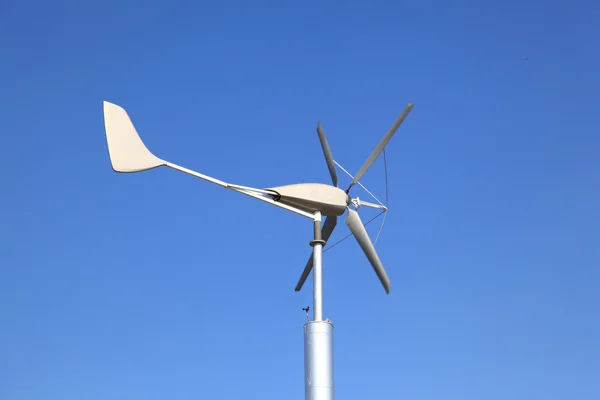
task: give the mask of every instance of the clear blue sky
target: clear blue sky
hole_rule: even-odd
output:
[[[162,158],[233,183],[264,187],[308,181],[329,182],[315,127],[321,119],[336,159],[354,173],[408,102],[416,106],[388,147],[390,210],[378,248],[393,285],[387,296],[355,242],[349,240],[324,255],[325,315],[335,323],[335,375],[337,399],[490,399],[600,399],[600,125],[598,121],[600,78],[600,7],[597,2],[424,2],[216,2],[0,2],[0,118],[2,137],[0,264],[0,396],[1,400],[236,399],[303,399],[302,307],[313,303],[310,287],[297,294],[293,289],[310,252],[311,224],[306,219],[165,168],[127,176],[111,171],[104,133],[102,100],[125,106],[149,148]],[[362,182],[377,194],[384,195],[382,159],[378,160]],[[348,231],[342,220],[332,240],[341,239]]]

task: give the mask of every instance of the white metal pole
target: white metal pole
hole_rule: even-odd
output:
[[[313,250],[313,264],[314,291],[313,295],[314,307],[314,321],[323,321],[323,307],[322,284],[322,247],[323,245],[319,243],[314,245]]]
[[[314,287],[313,292],[313,307],[315,308],[313,318],[316,321],[323,321],[323,266],[322,262],[323,252],[323,245],[319,243],[314,245],[313,250],[313,283]]]
[[[314,320],[304,325],[304,353],[305,375],[305,400],[334,400],[333,355],[333,326],[329,320],[323,320],[322,273],[322,251],[325,244],[321,236],[321,213],[316,211],[314,219],[314,240],[310,242],[313,249],[313,272]]]
[[[314,225],[314,239],[311,243],[313,250],[313,308],[314,306],[313,317],[314,321],[322,321],[323,313],[322,281],[322,251],[324,242],[321,236],[321,212],[315,212]]]

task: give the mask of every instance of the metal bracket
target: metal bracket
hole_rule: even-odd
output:
[[[386,211],[389,209],[386,206],[379,204],[372,203],[364,201],[361,201],[359,197],[357,197],[353,199],[352,198],[351,202],[357,212],[361,206],[365,206],[371,208],[380,209]]]

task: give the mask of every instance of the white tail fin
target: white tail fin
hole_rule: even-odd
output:
[[[138,172],[166,165],[166,162],[158,158],[151,153],[144,144],[125,110],[120,106],[104,101],[104,115],[106,135],[110,159],[113,170],[117,172],[127,173]]]

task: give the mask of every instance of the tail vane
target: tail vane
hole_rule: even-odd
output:
[[[104,103],[104,116],[106,135],[110,159],[112,167],[115,172],[128,173],[138,172],[155,168],[161,166],[166,165],[166,162],[153,155],[147,148],[141,139],[126,111],[121,107],[106,101]]]

